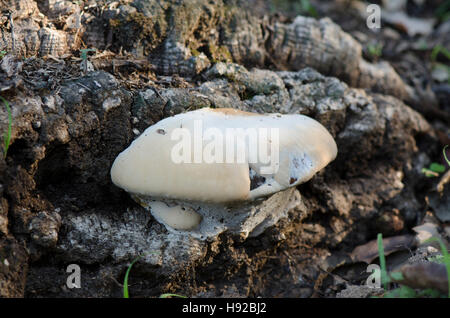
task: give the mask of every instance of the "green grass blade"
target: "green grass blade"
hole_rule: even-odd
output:
[[[302,11],[306,12],[307,13],[311,16],[315,18],[319,17],[318,16],[318,14],[315,8],[311,4],[309,0],[301,0],[301,5]]]
[[[149,252],[138,256],[132,261],[127,270],[124,278],[123,289],[123,298],[129,298],[128,284],[128,280],[131,269],[134,264],[141,258],[150,254],[156,254],[156,252]]]
[[[433,62],[437,60],[438,53],[443,55],[448,59],[450,59],[450,51],[449,51],[444,47],[442,45],[438,44],[433,49],[431,53],[431,59]]]
[[[127,270],[125,275],[123,287],[123,297],[125,298],[129,298],[128,283],[128,278],[132,267],[138,260],[144,256],[145,255],[140,255],[132,261]]]
[[[447,144],[443,149],[443,154],[446,161],[449,166],[450,166],[450,160],[447,158],[446,153],[446,149],[448,146]]]
[[[133,260],[127,269],[124,279],[123,288],[123,298],[129,298],[128,281],[128,280],[132,266],[140,259],[145,256],[149,254],[157,254],[154,252],[151,252],[140,255]],[[180,295],[176,294],[166,293],[160,295],[160,298],[179,297],[177,298],[188,298],[185,296]]]
[[[382,235],[381,233],[378,233],[377,239],[379,255],[379,258],[381,270],[381,280],[383,284],[385,290],[387,290],[388,284],[387,273],[386,266],[386,262],[384,252],[383,240]]]
[[[12,114],[11,109],[7,100],[0,96],[0,100],[4,103],[8,113],[8,130],[4,135],[4,158],[6,158],[7,152],[10,144],[12,131]]]
[[[402,286],[386,293],[385,298],[413,298],[417,297],[417,293],[411,288],[407,286],[402,285]]]

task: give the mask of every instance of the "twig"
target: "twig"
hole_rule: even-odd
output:
[[[11,11],[9,11],[9,16],[11,31],[12,47],[12,51],[14,55],[15,53],[15,36],[14,29],[13,16],[13,12]]]
[[[157,96],[161,99],[167,104],[168,100],[162,96],[159,92],[157,88],[153,87],[150,88],[155,92]]]
[[[77,83],[78,85],[86,89],[91,92],[93,91],[88,87],[85,85],[81,83]]]

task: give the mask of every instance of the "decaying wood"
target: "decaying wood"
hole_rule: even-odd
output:
[[[143,283],[135,295],[151,296],[170,285],[186,282],[190,296],[200,296],[200,290],[215,288],[211,296],[224,295],[220,285],[238,282],[239,294],[254,296],[267,287],[259,283],[280,285],[282,292],[270,287],[261,296],[307,296],[328,274],[316,277],[318,266],[330,253],[348,251],[348,247],[366,242],[378,232],[400,234],[419,217],[424,194],[426,177],[417,174],[431,151],[436,151],[437,144],[432,127],[421,115],[396,98],[352,87],[342,82],[403,98],[409,97],[409,89],[388,63],[371,64],[362,58],[360,44],[330,20],[299,17],[291,21],[265,17],[260,18],[242,10],[231,0],[206,1],[152,0],[82,1],[78,4],[62,0],[0,0],[0,50],[8,51],[0,61],[0,92],[8,100],[12,114],[11,146],[6,158],[0,158],[0,251],[8,251],[0,256],[10,262],[9,269],[0,261],[0,296],[67,296],[67,290],[57,288],[60,276],[52,276],[48,282],[41,278],[58,271],[61,264],[90,264],[102,270],[86,271],[86,282],[102,282],[107,275],[118,281],[134,258],[147,250],[162,252],[141,258],[142,272],[135,274]],[[277,112],[308,115],[320,121],[336,139],[340,154],[332,165],[300,189],[302,197],[292,196],[295,206],[275,224],[274,218],[268,219],[254,233],[261,234],[249,240],[227,231],[207,242],[193,240],[189,235],[173,236],[111,184],[110,167],[115,157],[151,124],[178,113],[204,107],[230,107],[264,114]],[[120,296],[121,289],[106,283],[69,291],[73,296]],[[373,242],[354,251],[352,260],[371,262],[378,252]],[[393,236],[385,246],[386,254],[413,243],[410,236]],[[6,131],[9,121],[6,107],[0,107],[0,131]],[[191,271],[207,274],[191,284]],[[95,67],[93,72],[80,68],[84,61]],[[93,49],[86,58],[78,53],[79,49]],[[246,222],[254,222],[255,213]]]
[[[362,47],[357,41],[329,19],[325,18],[319,20],[302,16],[298,16],[291,24],[276,23],[269,40],[268,50],[274,60],[285,65],[286,69],[298,70],[307,66],[312,67],[325,74],[330,74],[343,80],[355,87],[370,88],[374,91],[392,95],[402,99],[408,98],[411,92],[391,66],[384,61],[373,65],[362,58]]]
[[[145,1],[137,0],[114,3],[80,12],[80,7],[69,1],[45,0],[39,6],[33,0],[1,0],[2,7],[12,8],[14,18],[17,53],[22,55],[59,56],[80,48],[82,37],[84,42],[99,49],[110,48],[114,51],[127,50],[139,58],[144,56],[149,59],[158,73],[165,75],[193,76],[200,73],[217,61],[233,61],[246,66],[255,66],[263,68],[274,66],[278,69],[299,70],[305,67],[311,67],[326,75],[335,76],[355,87],[368,88],[373,91],[391,95],[414,104],[419,103],[413,89],[406,85],[392,67],[386,61],[372,64],[363,59],[361,45],[328,18],[316,19],[299,16],[290,23],[271,21],[267,18],[258,18],[234,5],[219,0],[213,1],[199,0],[183,2],[173,1]],[[0,40],[0,50],[12,50],[11,28],[3,21]]]
[[[19,56],[28,57],[36,55],[43,56],[51,55],[56,56],[60,56],[69,53],[70,51],[79,49],[81,42],[82,29],[80,7],[69,1],[61,1],[49,0],[38,2],[31,0],[0,0],[0,6],[2,15],[0,19],[0,49],[15,54]],[[9,15],[12,19],[5,19]]]

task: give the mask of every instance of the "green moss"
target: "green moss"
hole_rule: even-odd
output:
[[[194,48],[190,50],[192,51],[191,52],[194,57],[197,57],[202,53],[198,51],[198,50]]]
[[[155,17],[149,17],[144,14],[140,12],[135,12],[126,16],[122,21],[122,23],[126,23],[130,25],[130,30],[129,30],[131,38],[140,39],[145,39],[149,44],[151,48],[157,47],[165,38],[167,28],[167,24],[162,14]],[[120,25],[120,20],[119,22],[113,21],[113,25]]]
[[[212,62],[216,63],[219,62],[226,62],[231,63],[232,61],[232,56],[227,47],[223,45],[219,46],[217,46],[213,44],[209,44],[208,48],[211,55]]]
[[[7,152],[10,145],[11,140],[12,128],[12,116],[11,109],[7,100],[0,96],[0,102],[1,100],[4,104],[7,110],[8,114],[8,129],[6,133],[5,131],[4,138],[4,144],[3,148],[4,152],[4,158],[6,158]]]
[[[151,18],[147,17],[143,13],[139,12],[135,12],[128,15],[127,14],[126,21],[129,22],[134,23],[135,25],[139,27],[142,36],[152,35],[154,30],[154,24]]]

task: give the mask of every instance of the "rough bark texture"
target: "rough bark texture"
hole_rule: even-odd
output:
[[[238,9],[233,1],[124,1],[87,6],[82,17],[77,6],[65,1],[0,0],[2,6],[12,7],[15,33],[15,53],[26,56],[39,55],[21,62],[9,56],[3,59],[0,77],[0,86],[11,106],[13,119],[12,141],[6,157],[0,160],[0,296],[108,297],[121,295],[120,282],[130,262],[140,254],[148,253],[135,266],[130,280],[133,295],[154,296],[165,291],[174,291],[192,296],[282,296],[309,297],[314,291],[314,283],[332,254],[348,252],[350,247],[365,242],[377,233],[394,234],[402,231],[404,224],[414,224],[423,211],[423,184],[427,182],[419,170],[430,161],[420,148],[436,145],[433,130],[421,115],[402,102],[411,97],[407,87],[387,63],[373,65],[362,59],[360,44],[328,19],[316,20],[299,16],[289,24],[253,16]],[[337,141],[339,152],[337,159],[309,182],[265,201],[293,198],[293,204],[249,238],[227,228],[204,242],[190,236],[170,233],[110,181],[109,171],[114,158],[146,127],[168,116],[203,107],[228,107],[255,112],[301,113],[315,118],[328,128]],[[78,48],[80,37],[91,48],[129,51],[150,61],[156,73],[135,86],[117,70],[121,65],[91,60],[97,70],[82,75],[78,63],[63,56]],[[67,289],[65,267],[75,262],[82,267],[82,289]],[[0,49],[12,50],[11,24],[2,16]],[[0,129],[6,132],[8,121],[6,108],[0,109]],[[128,64],[131,69],[146,70],[147,63]],[[249,214],[243,223],[254,221],[256,216]],[[38,66],[42,71],[30,72]],[[278,71],[263,69],[270,66]]]
[[[5,7],[20,8],[12,12],[8,30],[3,30],[0,48],[11,50],[13,43],[10,30],[15,29],[15,50],[25,55],[60,56],[80,47],[82,36],[87,46],[101,49],[126,50],[138,56],[147,56],[159,73],[169,75],[175,73],[184,76],[192,76],[200,73],[214,62],[232,60],[243,65],[263,67],[271,64],[278,69],[299,70],[308,66],[324,74],[338,77],[353,86],[369,89],[415,103],[420,102],[412,89],[406,85],[390,65],[383,62],[372,64],[363,59],[361,45],[328,18],[320,20],[299,16],[291,23],[284,23],[257,18],[236,6],[236,1],[208,0],[182,1],[130,0],[94,6],[81,16],[78,6],[68,1],[45,0],[39,7],[31,0],[2,0]],[[53,28],[41,27],[36,21],[42,20],[39,10],[52,22]]]

